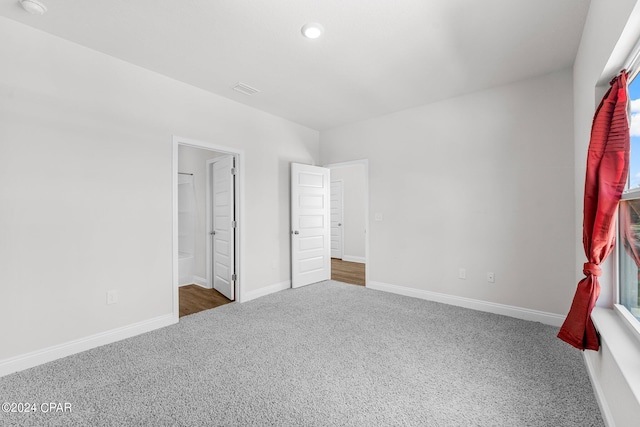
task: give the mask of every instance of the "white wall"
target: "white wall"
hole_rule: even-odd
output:
[[[571,69],[415,108],[321,133],[321,160],[325,164],[364,158],[369,159],[370,229],[369,277],[372,281],[564,315],[570,304],[574,288],[574,232],[572,96]],[[459,268],[466,268],[467,280],[457,279]],[[487,283],[486,272],[495,272],[495,284]],[[373,221],[376,213],[383,213],[383,221]]]
[[[343,221],[344,243],[343,259],[347,261],[364,262],[366,254],[365,249],[365,196],[366,192],[365,179],[365,168],[363,164],[348,165],[331,167],[331,181],[338,180],[343,181],[343,196],[344,216]]]
[[[0,322],[3,326],[0,362],[12,357],[172,313],[172,136],[177,135],[244,150],[246,224],[241,224],[246,239],[244,293],[289,280],[289,161],[312,163],[319,157],[317,132],[204,91],[0,17],[0,167]],[[119,290],[119,304],[106,305],[106,291],[112,289]]]
[[[179,149],[178,168],[180,172],[189,173],[193,174],[194,181],[196,205],[195,250],[195,264],[194,273],[198,280],[203,279],[206,281],[207,276],[206,265],[206,251],[208,235],[207,233],[206,212],[206,177],[207,161],[225,154],[208,150],[180,145]],[[202,285],[205,283],[198,283]]]
[[[576,255],[575,284],[583,277],[581,265],[586,259],[582,245],[582,215],[586,159],[592,121],[595,110],[604,92],[604,87],[595,87],[603,81],[607,87],[608,82],[622,66],[630,48],[637,39],[640,28],[640,3],[636,0],[592,0],[574,67],[574,113],[575,209],[575,251]],[[619,427],[637,425],[637,416],[640,412],[640,396],[634,396],[627,380],[631,371],[637,371],[637,362],[640,358],[640,344],[637,339],[633,342],[620,342],[629,340],[626,327],[617,316],[608,316],[613,320],[607,324],[594,317],[602,336],[600,352],[586,351],[585,355],[593,383],[611,423]],[[600,280],[602,286],[598,306],[605,308],[611,307],[615,300],[613,256],[610,256],[603,269],[603,275]],[[618,363],[626,360],[636,360],[630,368]],[[602,311],[599,318],[608,319]],[[618,347],[624,347],[623,352],[618,351]],[[638,388],[637,382],[633,387]]]

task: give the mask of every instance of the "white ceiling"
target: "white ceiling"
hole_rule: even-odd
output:
[[[318,130],[326,129],[419,105],[569,67],[573,64],[590,0],[86,0],[41,0],[49,10],[44,16],[28,15],[15,0],[0,0],[1,15],[231,99]],[[322,39],[310,40],[301,36],[300,29],[307,22],[320,22],[326,30]],[[239,81],[260,89],[259,95],[247,96],[230,89]]]

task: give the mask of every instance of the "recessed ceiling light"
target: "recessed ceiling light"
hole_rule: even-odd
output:
[[[48,10],[42,3],[37,0],[19,0],[22,7],[28,12],[35,15],[42,15]]]
[[[323,26],[321,24],[317,23],[309,23],[304,25],[301,29],[302,34],[306,37],[310,39],[315,39],[319,37],[323,34],[324,30]]]

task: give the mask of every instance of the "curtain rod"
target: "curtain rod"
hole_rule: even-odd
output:
[[[188,175],[192,176],[195,174],[191,173],[188,173],[178,172],[178,174]]]

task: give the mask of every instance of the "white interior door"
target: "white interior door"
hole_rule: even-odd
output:
[[[234,207],[235,203],[234,166],[234,156],[226,156],[216,160],[211,164],[212,170],[211,177],[212,199],[211,197],[212,209],[210,232],[212,243],[212,276],[213,288],[231,300],[235,300],[235,216]]]
[[[292,287],[299,287],[331,278],[330,251],[330,198],[329,169],[314,166],[292,163],[291,168],[291,217],[292,229],[291,233],[292,241]]]
[[[330,200],[331,218],[331,257],[341,259],[343,258],[343,226],[344,222],[343,199],[343,181],[331,181],[331,196]]]

